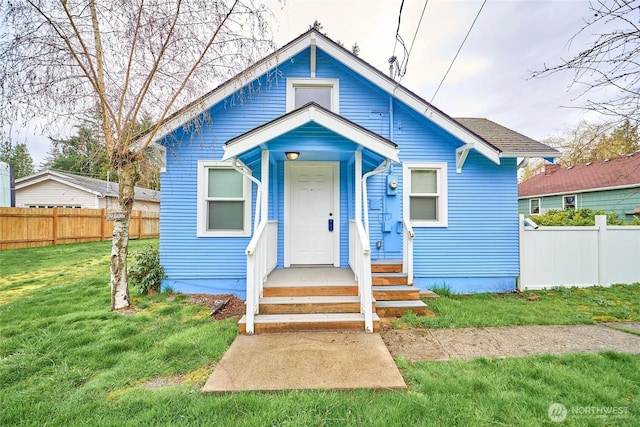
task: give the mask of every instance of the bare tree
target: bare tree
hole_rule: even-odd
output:
[[[136,180],[136,166],[155,137],[163,121],[190,97],[203,94],[221,82],[242,70],[272,47],[267,11],[263,6],[256,6],[252,0],[77,0],[13,0],[2,2],[3,20],[0,33],[0,126],[36,118],[68,126],[75,124],[74,120],[97,107],[108,156],[112,167],[117,170],[120,184],[119,205],[125,219],[115,221],[111,258],[111,309],[115,310],[129,306],[126,260],[128,251],[128,231]],[[137,124],[145,116],[154,117],[155,123],[140,137]]]
[[[562,71],[574,72],[573,84],[582,89],[580,97],[586,99],[585,108],[613,117],[620,122],[628,120],[635,126],[640,122],[640,22],[639,18],[640,0],[595,0],[590,3],[590,10],[594,13],[585,23],[581,30],[571,38],[570,42],[574,42],[578,36],[595,30],[593,44],[580,52],[572,59],[564,60],[558,65],[546,67],[532,75],[543,76]]]
[[[566,167],[597,160],[611,159],[637,152],[640,148],[640,137],[637,126],[632,126],[628,120],[617,126],[611,123],[594,123],[582,121],[575,125],[566,128],[562,134],[549,138],[543,142],[557,149],[562,153],[559,163]]]

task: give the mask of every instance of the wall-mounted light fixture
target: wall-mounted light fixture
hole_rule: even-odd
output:
[[[292,161],[297,160],[300,154],[299,152],[285,152],[286,157],[287,159]]]

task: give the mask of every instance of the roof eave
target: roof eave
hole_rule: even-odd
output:
[[[500,154],[500,157],[507,158],[527,157],[534,158],[558,158],[563,155],[559,152],[554,150],[549,152],[525,152],[509,151],[505,151]]]
[[[386,158],[399,162],[398,149],[394,143],[363,128],[317,105],[312,103],[284,115],[270,122],[244,134],[225,142],[223,160],[227,160],[240,155],[262,144],[308,123],[314,122]]]

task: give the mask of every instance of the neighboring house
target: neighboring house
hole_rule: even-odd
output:
[[[154,143],[165,152],[165,170],[161,175],[162,192],[160,245],[161,261],[167,275],[164,285],[181,292],[232,293],[247,298],[247,317],[259,311],[256,301],[263,296],[262,282],[273,268],[280,271],[296,266],[332,266],[343,270],[352,268],[358,281],[362,312],[366,312],[371,264],[398,261],[408,283],[422,289],[445,286],[456,292],[514,291],[519,273],[517,195],[517,157],[556,157],[558,151],[485,119],[453,119],[317,31],[311,30],[167,119]]]
[[[118,196],[119,188],[118,183],[110,182],[65,172],[52,170],[47,170],[25,177],[16,180],[16,188],[15,195],[17,207],[46,208],[58,207],[71,208],[105,208],[111,210],[118,210]],[[153,212],[160,212],[160,192],[145,188],[135,187],[135,196],[133,210]]]
[[[620,219],[630,222],[634,215],[640,215],[640,152],[612,159],[589,162],[566,168],[562,167],[558,164],[545,164],[544,171],[519,184],[518,189],[519,211],[526,215],[536,215],[544,213],[551,209],[580,208],[599,209],[608,213],[615,211]]]

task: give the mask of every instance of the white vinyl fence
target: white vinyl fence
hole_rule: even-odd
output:
[[[596,216],[596,225],[583,227],[537,227],[525,226],[524,216],[520,214],[520,277],[518,283],[518,290],[530,290],[548,288],[556,286],[589,286],[596,285],[607,286],[612,284],[640,282],[640,226],[606,226],[606,216]]]

